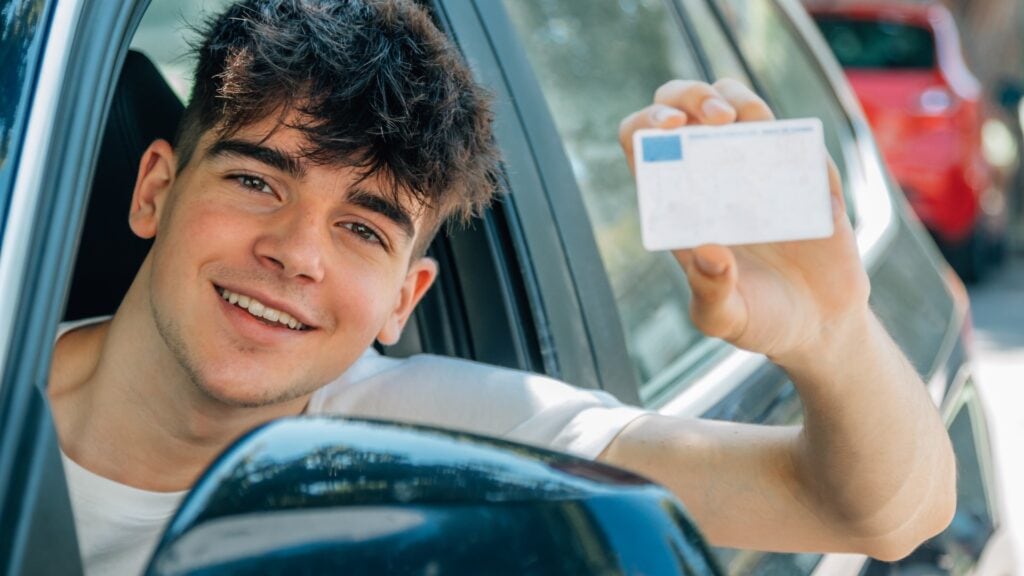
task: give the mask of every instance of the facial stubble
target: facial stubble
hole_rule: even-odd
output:
[[[242,399],[232,398],[217,392],[216,388],[210,384],[204,375],[204,369],[193,350],[180,324],[163,314],[155,299],[154,292],[149,290],[149,304],[157,331],[195,390],[205,397],[217,403],[234,408],[259,408],[284,403],[309,394],[321,387],[325,383],[292,383],[280,394],[265,393],[263,397],[252,399]]]

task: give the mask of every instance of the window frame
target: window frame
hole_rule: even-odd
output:
[[[536,78],[513,26],[500,3],[473,0],[472,5],[484,27],[490,49],[501,72],[502,97],[511,99],[512,112],[528,138],[528,154],[543,184],[550,213],[542,219],[556,225],[560,251],[553,253],[537,237],[538,201],[531,190],[512,184],[517,207],[525,202],[535,209],[520,214],[528,251],[538,272],[541,304],[549,312],[558,309],[558,318],[548,318],[554,328],[572,324],[576,339],[553,336],[554,349],[559,358],[573,353],[573,360],[559,364],[576,365],[584,357],[572,350],[573,346],[588,347],[599,387],[610,391],[626,402],[640,404],[640,384],[632,370],[623,328],[580,192]],[[674,415],[697,416],[709,412],[742,384],[761,379],[766,358],[707,339],[689,350],[701,349],[698,360],[665,376],[678,383],[665,385],[645,403],[650,408]],[[834,96],[851,137],[841,141],[846,156],[855,168],[850,180],[860,182],[853,197],[873,196],[887,216],[879,228],[887,233],[863,235],[858,226],[858,238],[869,267],[882,251],[878,241],[896,235],[884,174],[869,174],[871,165],[870,146],[865,153],[864,135],[871,135],[865,123],[861,130],[855,121],[859,107],[853,94],[840,91],[842,74],[837,66],[821,65],[820,47],[808,43],[807,23],[794,22],[794,7],[778,1],[775,7],[810,60],[820,64],[815,72]],[[690,46],[706,81],[711,78],[710,62],[703,50],[699,35],[694,35],[688,12],[680,0],[665,0],[685,44]],[[707,8],[718,20],[721,31],[757,90],[761,85],[760,77],[754,74],[732,31],[722,25],[721,14],[714,2],[707,2]],[[562,282],[559,289],[574,291],[579,318],[569,309],[548,304],[556,295],[548,278],[549,272],[569,276],[569,283]],[[577,385],[588,386],[587,379],[571,368],[557,375]],[[446,0],[448,14],[468,6],[465,2]],[[482,54],[476,47],[462,46],[466,54]],[[854,203],[859,218],[864,214],[859,200]],[[630,370],[607,368],[614,362]],[[873,195],[859,189],[873,189]]]
[[[990,427],[984,405],[984,398],[968,369],[960,372],[952,385],[946,403],[942,406],[941,414],[948,429],[962,410],[967,410],[971,421],[975,448],[986,494],[986,499],[993,526],[993,532],[989,538],[990,542],[1005,524],[1000,514],[1004,511],[1001,492],[994,465]]]
[[[479,77],[497,96],[498,137],[509,167],[510,187],[524,235],[524,257],[536,271],[539,301],[551,327],[552,351],[557,355],[561,379],[581,387],[604,389],[626,403],[639,404],[639,391],[608,277],[605,272],[582,197],[544,97],[525,52],[502,4],[486,0],[443,0],[446,11],[468,17],[471,12],[476,16],[480,38],[467,39],[456,25],[455,36]],[[519,142],[508,138],[513,131],[523,135]],[[488,66],[473,66],[475,59],[486,60]]]
[[[2,494],[0,564],[6,574],[56,570],[73,575],[82,571],[56,433],[45,396],[54,339],[72,269],[71,264],[111,96],[128,47],[128,39],[149,1],[108,3],[101,0],[57,0],[46,4],[47,36],[13,186],[0,257],[0,299],[10,304],[11,313],[0,317],[0,412],[0,429],[0,489]]]

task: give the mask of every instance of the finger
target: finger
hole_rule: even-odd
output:
[[[827,155],[827,162],[830,193],[832,201],[833,213],[834,222],[847,217],[847,211],[841,176],[836,165],[831,157]]]
[[[659,87],[655,93],[654,102],[683,110],[692,118],[697,120],[704,124],[715,125],[731,123],[736,119],[736,110],[710,85],[704,82],[684,80],[672,80]]]
[[[765,101],[744,84],[734,79],[723,79],[716,82],[713,87],[737,113],[737,121],[765,121],[774,120],[775,116]]]
[[[690,303],[690,314],[695,326],[702,332],[708,336],[732,340],[739,337],[746,323],[746,310],[735,288],[738,276],[735,258],[730,248],[719,245],[706,245],[690,250],[680,250],[675,252],[675,256],[685,270],[692,295]]]
[[[628,116],[620,123],[619,132],[620,144],[625,152],[631,169],[633,168],[633,134],[638,130],[648,128],[659,128],[664,129],[677,128],[683,126],[687,123],[687,115],[682,111],[664,104],[652,104]]]

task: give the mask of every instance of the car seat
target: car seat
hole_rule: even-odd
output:
[[[113,96],[98,159],[64,316],[65,321],[114,314],[149,250],[151,241],[136,237],[127,225],[131,198],[141,157],[150,143],[157,139],[172,140],[185,108],[150,60],[140,52],[129,50]]]

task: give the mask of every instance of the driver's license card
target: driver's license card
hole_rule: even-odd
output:
[[[732,245],[800,240],[829,237],[834,233],[822,123],[818,118],[739,123],[722,126],[697,126],[668,130],[644,129],[634,134],[634,155],[643,245],[649,251],[688,248],[710,243]]]

